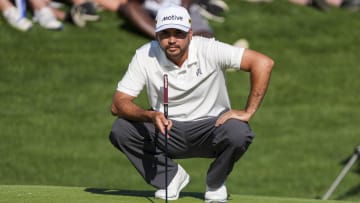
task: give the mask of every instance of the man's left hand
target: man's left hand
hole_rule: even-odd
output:
[[[242,121],[247,122],[251,119],[252,115],[251,113],[247,112],[244,110],[229,110],[220,116],[216,122],[215,125],[217,127],[223,124],[228,120],[234,118],[232,119],[237,119]]]

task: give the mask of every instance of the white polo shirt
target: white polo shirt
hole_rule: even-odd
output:
[[[226,86],[225,75],[225,68],[231,68],[240,69],[240,65],[244,50],[212,39],[194,36],[191,41],[189,48],[189,53],[188,58],[180,68],[168,59],[157,41],[153,41],[143,46],[137,50],[124,76],[118,84],[117,90],[135,97],[139,95],[144,86],[146,86],[149,102],[153,110],[163,112],[163,75],[168,73],[168,109],[169,119],[181,121],[190,121],[203,119],[219,115],[223,111],[227,109],[231,109],[230,102]]]

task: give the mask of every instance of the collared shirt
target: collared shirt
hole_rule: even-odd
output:
[[[240,69],[240,65],[244,50],[212,39],[194,36],[190,42],[188,58],[180,68],[168,59],[157,41],[153,41],[143,46],[137,50],[123,78],[119,81],[117,90],[125,93],[134,97],[138,96],[142,89],[146,86],[147,93],[151,107],[156,111],[163,112],[163,75],[168,74],[168,111],[169,119],[181,121],[190,121],[203,119],[219,115],[223,111],[227,109],[231,109],[230,101],[226,87],[225,74],[225,70],[228,68]]]

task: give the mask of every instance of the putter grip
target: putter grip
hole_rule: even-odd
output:
[[[165,73],[163,77],[164,81],[164,114],[167,119],[168,116],[168,75],[166,74]]]

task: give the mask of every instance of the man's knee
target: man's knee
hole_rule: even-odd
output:
[[[113,131],[111,131],[109,135],[109,139],[112,144],[113,145],[118,148],[119,148],[119,142],[118,138],[119,136]]]
[[[109,135],[109,139],[112,144],[116,147],[121,150],[120,148],[120,144],[126,142],[127,137],[126,134],[126,130],[127,132],[124,121],[126,120],[119,118],[117,119],[116,119],[112,127],[111,131]]]
[[[226,136],[228,143],[231,147],[238,148],[242,150],[246,150],[250,144],[254,136],[254,134],[251,129],[248,123],[235,119],[230,119],[224,123],[224,127],[226,128],[227,136]]]

